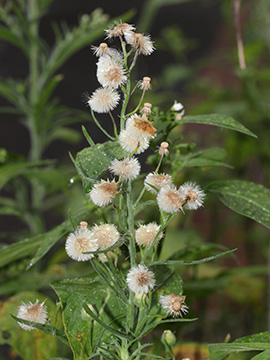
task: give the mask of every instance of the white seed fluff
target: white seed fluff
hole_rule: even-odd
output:
[[[47,311],[43,301],[40,305],[39,300],[36,300],[36,303],[32,304],[30,301],[29,304],[22,303],[22,304],[19,308],[18,312],[17,317],[22,319],[24,320],[36,322],[41,324],[45,324],[47,320]],[[18,322],[19,325],[25,330],[30,330],[28,331],[35,329],[35,327]]]
[[[70,257],[74,260],[79,261],[85,261],[89,260],[95,256],[92,254],[83,254],[84,252],[97,251],[98,249],[98,244],[96,240],[91,238],[91,233],[89,229],[85,228],[77,228],[74,233],[70,233],[67,238],[65,246],[66,251],[69,257]]]
[[[154,288],[155,284],[155,280],[154,273],[148,269],[145,265],[140,264],[140,265],[132,267],[128,273],[127,276],[127,283],[131,291],[135,292],[136,293],[147,293]]]
[[[151,193],[155,194],[158,192],[151,186],[153,186],[159,190],[167,185],[171,185],[172,183],[172,179],[170,175],[168,174],[161,174],[151,173],[147,175],[144,181],[144,185],[147,191],[150,191]]]
[[[161,226],[153,222],[146,225],[140,225],[138,229],[135,232],[135,239],[137,244],[143,247],[148,247],[151,245],[159,231]],[[156,243],[158,243],[161,239],[163,237],[163,233],[162,232],[158,235]]]
[[[135,114],[133,115],[127,119],[126,124],[126,130],[129,135],[141,142],[145,139],[149,140],[155,136],[155,133],[156,129],[152,124],[146,117],[144,114],[141,118],[139,115]]]
[[[162,210],[168,213],[173,213],[177,212],[182,209],[183,198],[182,197],[177,189],[174,185],[167,185],[164,187],[162,187],[157,196],[157,200],[159,208]]]
[[[154,50],[155,49],[152,41],[150,35],[144,35],[140,33],[136,33],[130,32],[125,34],[125,38],[126,42],[137,50],[139,54],[147,55],[151,55],[151,54]]]
[[[125,130],[122,130],[119,135],[119,138],[120,146],[126,151],[130,154],[134,153],[134,152],[137,148],[136,154],[139,154],[145,151],[149,146],[149,140],[146,138],[142,138],[141,141],[140,141],[132,136],[133,135],[129,133]]]
[[[109,56],[105,55],[107,56],[101,56],[97,64],[97,78],[99,82],[103,87],[118,88],[120,85],[125,83],[127,79],[126,72],[121,62],[117,60],[115,60]]]
[[[94,185],[92,189],[89,194],[90,197],[94,204],[101,207],[106,206],[113,202],[114,196],[118,193],[117,188],[117,184],[114,179],[112,181],[106,180],[108,181],[101,180],[101,182]]]
[[[133,158],[126,158],[122,160],[114,159],[110,167],[109,168],[112,173],[113,174],[117,176],[121,176],[123,180],[132,180],[136,178],[139,175],[141,167],[139,162],[136,158],[132,157]]]
[[[103,224],[101,225],[94,225],[90,232],[90,236],[92,241],[96,241],[100,250],[104,250],[110,247],[115,244],[118,240],[120,236],[120,235],[115,225],[111,224]]]
[[[174,317],[178,317],[179,316],[181,317],[188,312],[188,307],[185,303],[186,296],[177,295],[173,294],[168,294],[170,295],[166,295],[160,296],[160,303],[164,310],[170,315]]]
[[[205,195],[204,191],[200,188],[200,186],[195,183],[189,182],[188,182],[179,187],[179,191],[182,198],[183,196],[185,207],[186,208],[190,210],[195,210],[204,205],[203,204],[203,203]]]
[[[98,88],[91,96],[89,100],[88,99],[88,104],[92,109],[94,112],[101,113],[107,113],[112,110],[118,105],[120,98],[120,96],[117,91],[110,88]]]

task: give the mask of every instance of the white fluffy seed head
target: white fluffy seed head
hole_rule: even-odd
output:
[[[180,211],[178,210],[182,210],[183,198],[180,194],[176,187],[173,185],[165,185],[167,186],[161,188],[157,196],[157,200],[159,208],[162,210],[168,213],[174,213]]]
[[[129,33],[133,32],[136,28],[133,25],[125,23],[115,23],[115,25],[105,31],[107,35],[107,38],[122,36]]]
[[[144,114],[141,118],[139,115],[135,114],[133,115],[127,119],[126,124],[126,129],[127,133],[135,139],[137,139],[140,143],[143,139],[147,139],[149,140],[155,136],[155,131],[157,130],[147,118]]]
[[[139,33],[130,32],[125,34],[125,38],[126,42],[134,48],[140,54],[146,55],[151,55],[151,54],[154,50],[155,49],[152,41],[150,35],[144,35],[140,33]]]
[[[184,202],[184,206],[189,210],[195,210],[202,206],[203,206],[203,202],[205,197],[205,193],[203,191],[200,187],[200,186],[193,182],[188,182],[179,187],[179,191],[182,198],[183,196]]]
[[[115,196],[118,192],[117,188],[117,184],[114,178],[112,181],[106,180],[108,181],[101,180],[101,182],[94,185],[92,189],[89,194],[90,197],[94,204],[101,207],[106,206],[113,202],[113,200]]]
[[[17,317],[22,319],[24,320],[36,322],[41,324],[45,324],[47,320],[47,312],[46,307],[44,304],[44,302],[40,304],[38,299],[37,301],[36,299],[36,303],[32,304],[30,301],[29,304],[21,303],[23,304],[19,307]],[[19,325],[25,330],[32,330],[35,328],[32,326],[23,324],[23,323],[18,322]]]
[[[83,254],[84,252],[97,251],[98,249],[98,244],[96,240],[91,238],[91,234],[90,230],[84,227],[78,227],[80,228],[76,229],[74,233],[70,233],[67,238],[65,246],[66,251],[69,257],[70,257],[74,260],[79,261],[85,261],[89,260],[95,256],[92,254]]]
[[[114,159],[110,167],[109,168],[112,173],[113,174],[117,176],[121,176],[123,180],[132,180],[136,178],[139,175],[141,167],[139,162],[136,158],[132,157],[133,158],[126,158],[122,160]]]
[[[162,307],[170,316],[177,317],[183,317],[183,314],[186,314],[188,311],[188,307],[185,303],[186,296],[177,295],[173,294],[168,294],[170,295],[166,295],[160,296],[160,303]]]
[[[154,194],[158,193],[157,192],[152,186],[153,186],[159,190],[167,185],[171,185],[172,183],[172,179],[170,175],[168,174],[161,174],[151,173],[146,176],[144,183],[146,190],[151,192]]]
[[[91,96],[87,102],[94,112],[101,113],[107,113],[115,108],[118,104],[120,99],[120,95],[117,91],[110,88],[98,88]]]
[[[140,246],[144,247],[148,247],[151,245],[159,231],[161,226],[153,222],[146,225],[140,225],[138,229],[135,232],[135,237],[136,243]],[[163,233],[162,232],[158,235],[156,243],[158,243],[161,239],[163,237]]]
[[[100,225],[94,225],[90,232],[90,237],[92,241],[96,241],[100,250],[104,250],[114,245],[118,240],[120,236],[120,235],[115,225],[111,224],[104,224]]]
[[[119,135],[119,138],[120,146],[126,151],[130,154],[134,153],[134,152],[137,148],[136,154],[139,154],[145,151],[149,146],[149,140],[146,138],[142,138],[140,142],[136,137],[135,139],[132,135],[125,130],[122,130]]]
[[[97,64],[97,78],[99,82],[103,87],[118,88],[120,85],[125,83],[127,79],[126,72],[123,66],[122,62],[118,61],[118,59],[116,60],[110,56],[105,55],[107,56],[101,56]]]
[[[153,272],[148,269],[145,265],[140,264],[140,265],[132,267],[128,273],[127,276],[127,283],[131,291],[135,292],[136,293],[147,293],[154,288],[155,284],[155,277]]]

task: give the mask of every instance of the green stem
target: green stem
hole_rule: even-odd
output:
[[[112,111],[109,111],[109,115],[111,118],[113,125],[115,137],[118,138],[118,136],[117,127],[113,116],[111,112]]]
[[[134,231],[134,212],[132,198],[132,187],[131,182],[132,181],[128,180],[127,195],[127,200],[128,220],[128,225],[130,240],[129,246],[130,260],[131,267],[135,266],[136,264],[136,247]]]
[[[94,113],[92,109],[90,107],[92,117],[95,123],[104,134],[111,140],[116,140],[110,135],[109,135],[107,131],[102,127],[100,123],[96,118]]]

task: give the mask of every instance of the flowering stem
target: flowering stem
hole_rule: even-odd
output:
[[[135,210],[138,205],[146,189],[144,186],[136,201],[134,204],[134,208]]]
[[[144,88],[139,102],[137,106],[132,112],[128,114],[128,117],[132,115],[137,112],[140,107],[144,97],[145,93],[146,90]]]
[[[118,138],[118,136],[117,127],[113,116],[110,110],[109,112],[109,116],[111,117],[113,125],[115,137]]]
[[[158,173],[160,166],[162,162],[163,156],[165,155],[162,154],[159,161],[158,165],[155,171],[155,173]]]
[[[92,109],[93,108],[90,108],[92,117],[95,123],[104,134],[111,140],[115,140],[112,136],[108,134],[106,130],[101,126],[99,122],[96,118]]]
[[[143,262],[145,261],[147,257],[151,252],[158,240],[158,237],[160,234],[168,225],[173,219],[176,215],[176,213],[175,213],[171,215],[164,224],[163,224],[158,232],[155,237],[153,241],[147,250],[146,250],[143,258],[142,261]]]
[[[128,183],[127,194],[127,200],[128,220],[128,228],[130,236],[129,250],[130,256],[130,261],[131,267],[135,266],[136,264],[136,247],[134,233],[134,212],[132,200],[132,189],[131,182],[129,179]]]

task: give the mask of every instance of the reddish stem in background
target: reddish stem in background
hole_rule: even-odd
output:
[[[242,70],[246,69],[246,65],[244,53],[243,41],[242,37],[240,19],[240,12],[241,0],[233,0],[233,9],[234,21],[236,32],[236,38],[238,51],[239,65]]]

